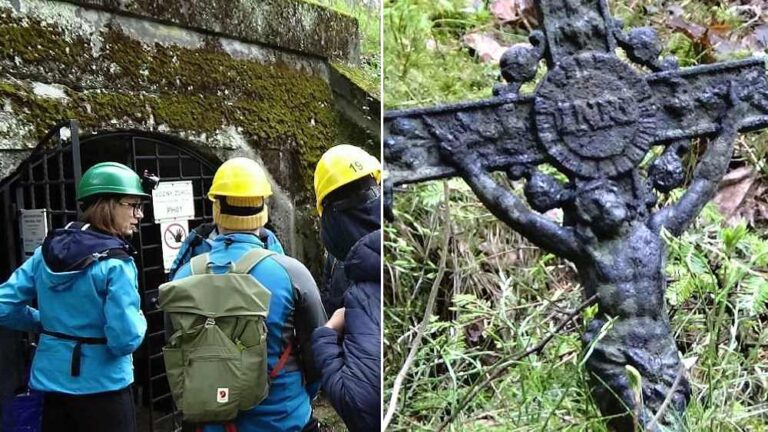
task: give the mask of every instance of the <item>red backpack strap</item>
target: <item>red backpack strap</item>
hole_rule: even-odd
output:
[[[292,352],[293,344],[289,343],[282,353],[277,363],[269,375],[269,379],[274,379],[284,367],[288,360]]]
[[[224,427],[225,432],[239,432],[235,423],[226,423],[223,425]],[[195,430],[195,432],[204,432],[204,428],[203,425],[198,425]]]

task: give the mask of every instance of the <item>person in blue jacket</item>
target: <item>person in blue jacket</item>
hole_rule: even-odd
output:
[[[321,238],[325,247],[333,257],[344,263],[343,268],[348,285],[343,295],[343,306],[335,312],[325,326],[314,331],[312,343],[316,362],[322,373],[322,389],[351,432],[381,430],[381,398],[380,394],[381,364],[381,278],[381,230],[380,165],[377,160],[359,148],[348,145],[341,145],[330,149],[323,155],[315,172],[315,186],[321,220]]]
[[[250,275],[260,282],[271,294],[267,323],[267,349],[269,373],[276,376],[270,378],[270,385],[268,397],[256,406],[239,414],[234,422],[238,432],[274,431],[283,432],[317,431],[318,425],[312,414],[311,400],[319,386],[319,373],[313,362],[311,339],[312,332],[327,321],[316,284],[306,267],[296,259],[277,253],[264,259],[251,270]],[[266,248],[259,235],[268,218],[266,198],[272,194],[271,186],[261,166],[248,158],[233,158],[221,165],[215,174],[208,196],[213,202],[213,216],[220,233],[211,243],[209,258],[214,273],[222,273],[229,270],[231,265],[253,248]],[[225,424],[194,425],[189,429],[210,432],[230,430]],[[185,264],[175,273],[174,281],[191,275],[190,264]]]
[[[85,432],[136,432],[135,410],[130,386],[133,381],[132,354],[143,341],[147,325],[140,309],[136,266],[133,260],[131,246],[126,242],[143,216],[142,199],[148,196],[143,192],[139,176],[127,167],[118,163],[106,162],[95,165],[84,174],[77,188],[77,198],[83,207],[82,223],[70,223],[67,227],[49,232],[41,247],[0,286],[0,325],[18,330],[42,333],[32,366],[29,388],[44,392],[42,431]],[[29,306],[35,299],[38,309]]]
[[[174,260],[169,270],[168,280],[173,280],[176,273],[183,265],[187,263],[194,257],[201,254],[210,252],[215,238],[219,236],[219,231],[215,223],[204,223],[192,230],[182,243]],[[258,232],[258,236],[267,249],[279,254],[284,254],[284,250],[274,232],[263,226]]]

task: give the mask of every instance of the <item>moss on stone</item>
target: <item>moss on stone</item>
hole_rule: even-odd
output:
[[[0,82],[0,100],[6,99],[11,101],[13,105],[12,108],[22,123],[30,125],[33,129],[37,137],[42,137],[53,124],[64,119],[71,118],[74,112],[59,100],[38,97],[29,89],[19,83],[9,82]]]
[[[380,159],[381,149],[379,139],[364,128],[356,124],[350,120],[345,120],[342,114],[338,113],[337,133],[336,144],[348,143],[362,147],[369,153]]]
[[[348,79],[354,84],[376,99],[380,100],[381,96],[380,97],[381,84],[378,76],[369,76],[364,69],[359,68],[343,63],[335,62],[331,64],[337,71]]]
[[[90,60],[90,53],[86,48],[86,41],[80,37],[69,38],[60,30],[34,18],[27,17],[23,19],[12,16],[9,11],[0,9],[0,59],[17,62],[44,64],[53,70],[66,70]]]
[[[27,37],[29,46],[21,49],[16,42],[0,42],[0,60],[23,55],[23,67],[9,73],[13,76],[48,82],[61,82],[55,73],[48,79],[38,76],[54,58],[60,59],[66,51],[82,53],[81,61],[69,65],[71,73],[88,82],[100,83],[98,91],[78,88],[78,83],[67,80],[69,100],[42,98],[16,81],[0,81],[0,98],[9,98],[13,103],[15,112],[41,137],[54,122],[69,118],[78,118],[84,130],[94,131],[119,127],[139,127],[152,123],[165,125],[171,133],[211,134],[231,124],[241,130],[255,149],[265,146],[297,152],[304,191],[311,191],[314,166],[324,151],[337,141],[339,120],[333,108],[332,90],[322,78],[302,73],[282,64],[265,65],[251,60],[234,59],[211,42],[198,49],[159,45],[147,46],[112,27],[103,32],[101,54],[95,58],[85,54],[91,47],[83,40],[68,40],[60,30],[4,13],[0,19],[0,27],[16,35]]]

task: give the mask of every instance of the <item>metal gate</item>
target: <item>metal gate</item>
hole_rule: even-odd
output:
[[[46,209],[49,229],[58,228],[77,218],[78,212],[75,196],[75,186],[79,180],[82,172],[98,162],[109,161],[119,162],[131,167],[138,173],[146,171],[156,174],[164,181],[192,181],[196,218],[189,220],[189,228],[193,229],[201,223],[212,221],[212,207],[204,195],[210,186],[217,164],[192,151],[181,142],[165,137],[133,131],[116,132],[78,138],[78,125],[75,120],[57,124],[44,138],[25,162],[10,176],[0,183],[1,224],[9,230],[5,239],[6,250],[11,251],[7,263],[0,259],[0,274],[4,281],[23,260],[20,229],[18,220],[21,209]],[[135,386],[141,431],[161,432],[177,430],[179,426],[166,379],[161,350],[164,343],[163,313],[154,307],[158,286],[167,279],[163,269],[162,240],[159,225],[154,223],[152,201],[145,204],[145,215],[138,232],[131,241],[138,253],[135,259],[139,274],[139,286],[144,314],[148,322],[148,330],[142,347],[134,354]]]

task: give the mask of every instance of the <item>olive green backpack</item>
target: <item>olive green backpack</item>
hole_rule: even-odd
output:
[[[248,273],[259,261],[274,253],[264,249],[253,249],[232,265],[230,272],[213,275],[207,253],[195,257],[190,261],[191,275],[159,286],[159,305],[168,315],[174,331],[163,350],[167,376],[175,403],[182,412],[185,421],[197,423],[206,422],[226,422],[234,419],[240,411],[250,409],[266,398],[269,390],[269,378],[267,370],[267,330],[265,321],[268,314],[271,292]]]

